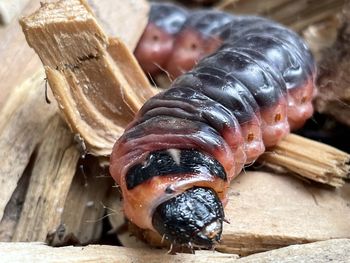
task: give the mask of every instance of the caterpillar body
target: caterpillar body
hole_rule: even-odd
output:
[[[140,41],[135,53],[145,71],[155,74],[162,67],[176,78],[169,89],[158,94],[146,102],[115,145],[111,156],[110,171],[122,190],[125,216],[141,228],[153,230],[175,244],[194,244],[200,246],[210,247],[220,240],[224,218],[223,208],[227,201],[227,193],[230,182],[242,169],[245,164],[252,162],[268,147],[275,145],[292,129],[300,127],[313,113],[311,101],[315,92],[314,85],[316,66],[309,50],[297,34],[279,24],[264,18],[252,16],[236,16],[218,11],[203,10],[191,12],[171,4],[153,4],[150,13],[149,23]]]

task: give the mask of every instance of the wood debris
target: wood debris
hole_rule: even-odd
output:
[[[134,19],[139,22],[126,22],[112,33],[114,24],[109,24],[106,17],[101,16],[99,21],[107,27],[103,31],[84,0],[62,0],[55,3],[43,4],[42,8],[31,16],[23,19],[21,23],[29,43],[38,53],[44,65],[52,89],[66,120],[77,137],[83,138],[82,145],[86,144],[90,153],[98,155],[109,155],[114,142],[146,99],[155,93],[126,46],[117,39],[109,39],[106,32],[115,35],[129,23],[138,29],[134,32],[122,31],[131,36],[122,37],[130,47],[134,46],[143,29],[147,7],[144,3],[139,6],[133,1],[126,1],[133,12],[139,7],[142,11],[139,17],[125,15],[125,19]],[[141,244],[136,246],[126,233],[121,234],[116,230],[122,227],[124,221],[119,202],[113,203],[113,198],[119,198],[110,178],[99,178],[100,170],[95,159],[91,159],[82,172],[77,164],[80,153],[73,144],[73,136],[59,119],[56,105],[38,104],[43,95],[44,80],[42,72],[25,84],[26,88],[5,107],[4,122],[0,121],[0,137],[15,140],[8,134],[22,134],[26,127],[35,124],[35,135],[15,137],[18,147],[26,147],[18,167],[9,166],[8,160],[17,160],[17,153],[8,142],[1,140],[5,146],[2,159],[5,166],[0,166],[6,178],[15,175],[5,186],[1,184],[0,209],[2,213],[29,161],[35,148],[42,142],[32,168],[33,174],[19,224],[11,227],[17,229],[13,240],[46,241],[54,245],[62,245],[73,240],[80,245],[99,239],[104,214],[107,210],[111,224],[122,243],[126,246],[145,247]],[[348,185],[340,189],[319,188],[289,177],[263,173],[248,173],[233,182],[226,214],[232,224],[225,225],[223,242],[217,249],[231,253],[249,254],[292,244],[309,242],[337,237],[349,237],[348,209],[349,191]],[[340,186],[348,168],[345,163],[349,156],[337,150],[330,150],[324,146],[290,135],[267,158],[296,172],[302,167],[307,177],[335,186]],[[90,250],[91,246],[84,248],[65,248],[58,253],[71,258],[78,255],[77,250],[88,253],[77,260],[108,260],[110,252],[112,261],[118,257],[128,260],[133,256],[149,256],[151,261],[156,257],[162,262],[167,259],[154,250],[135,250],[99,247]],[[184,256],[177,259],[200,262],[233,260],[236,256],[214,253],[215,259],[207,254],[201,255],[201,259]],[[97,13],[103,13],[101,6],[116,5],[114,1],[88,0]],[[304,152],[300,153],[297,148],[306,144],[310,146],[309,155],[321,152],[316,159],[311,160]],[[51,143],[45,137],[56,138],[62,134],[64,143]],[[12,129],[24,115],[28,123],[21,124],[18,128]],[[306,22],[316,21],[316,10],[309,9],[312,18]],[[300,156],[302,164],[292,161],[291,156]],[[42,251],[43,255],[55,251],[45,247]],[[43,117],[39,120],[32,110],[38,110]],[[40,247],[36,247],[36,255],[40,256]],[[295,140],[299,146],[289,147]],[[55,154],[63,161],[58,164]],[[51,123],[44,134],[46,123]],[[320,166],[318,162],[326,162],[325,166]],[[7,225],[0,223],[0,230]],[[329,5],[327,0],[322,7]],[[33,83],[33,90],[28,88]],[[57,185],[54,190],[50,185]],[[45,107],[53,108],[47,111]],[[118,13],[114,8],[113,14]]]
[[[41,243],[0,243],[0,254],[3,262],[49,262],[47,261],[61,263],[70,262],[116,262],[135,263],[150,262],[158,263],[169,262],[186,262],[197,263],[219,262],[217,263],[231,262],[239,257],[237,255],[227,254],[211,251],[199,251],[194,254],[188,254],[168,255],[166,250],[144,249],[136,249],[113,246],[90,245],[85,247],[72,247],[72,246],[57,248],[53,248]]]
[[[350,155],[333,147],[296,135],[290,134],[274,147],[267,150],[257,161],[280,172],[287,171],[314,181],[333,186],[334,187],[342,187],[345,183],[345,179],[349,179],[350,163]]]
[[[322,1],[314,0],[309,1],[299,0],[269,0],[265,1],[253,0],[223,0],[217,4],[217,7],[225,11],[232,12],[238,14],[255,14],[265,16],[288,26],[297,31],[301,31],[311,24],[327,19],[331,16],[340,11],[341,11],[344,5],[348,1],[344,0],[326,0]]]
[[[77,161],[79,157],[79,153],[73,143],[71,133],[59,115],[55,115],[50,122],[44,134],[44,138],[38,150],[38,157],[35,161],[27,193],[26,199],[31,201],[26,202],[22,210],[20,219],[17,225],[13,240],[16,241],[41,241],[46,239],[47,234],[55,230],[60,223],[61,215],[75,171]]]
[[[320,62],[320,69],[318,82],[319,90],[315,103],[316,110],[322,113],[325,113],[330,115],[340,122],[350,126],[350,94],[349,90],[350,80],[350,32],[350,25],[349,21],[350,17],[350,4],[347,4],[343,11],[342,15],[337,38],[334,44],[329,48],[323,49],[322,59]]]
[[[154,93],[147,79],[132,54],[124,44],[117,39],[109,39],[97,22],[86,3],[78,0],[69,0],[44,5],[32,15],[21,20],[22,27],[29,45],[35,49],[44,64],[49,83],[64,115],[72,130],[83,138],[88,148],[89,153],[96,155],[109,155],[116,140],[122,133],[126,125],[133,119],[134,115],[147,98],[151,97]]]
[[[1,184],[0,203],[0,219],[2,218],[4,210],[14,191],[20,178],[29,162],[32,155],[37,145],[43,138],[43,134],[46,128],[46,124],[56,112],[57,107],[53,104],[46,104],[43,94],[44,92],[44,75],[42,71],[30,79],[17,88],[8,101],[1,112],[0,125],[0,180]]]
[[[187,254],[167,255],[164,250],[137,249],[109,246],[90,245],[83,248],[77,247],[69,247],[53,248],[41,243],[0,243],[0,249],[3,253],[2,259],[12,261],[25,262],[29,261],[34,262],[46,262],[49,257],[51,261],[58,262],[93,262],[114,262],[118,261],[125,262],[143,262],[147,261],[152,262],[200,262],[229,262],[242,263],[247,262],[262,263],[271,262],[292,263],[297,262],[326,263],[331,261],[336,262],[348,262],[348,253],[350,246],[350,239],[335,239],[324,241],[301,245],[295,245],[267,252],[257,254],[241,258],[235,255],[208,251],[196,251],[195,255]]]
[[[316,242],[310,244],[296,245],[290,246],[283,248],[253,255],[239,259],[236,263],[252,263],[250,262],[259,263],[273,262],[286,263],[304,262],[313,263],[318,263],[341,262],[349,262],[348,252],[350,248],[350,239],[331,239],[331,240]]]

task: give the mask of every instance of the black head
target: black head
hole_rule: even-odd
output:
[[[169,241],[175,244],[191,244],[203,247],[210,248],[220,240],[222,231],[222,226],[224,215],[222,204],[216,193],[211,188],[191,188],[183,193],[159,205],[155,211],[152,220],[154,228]]]

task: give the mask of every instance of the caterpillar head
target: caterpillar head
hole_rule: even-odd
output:
[[[181,245],[186,244],[192,244],[201,247],[210,248],[220,240],[222,232],[222,225],[224,218],[224,213],[222,204],[216,193],[211,188],[201,188],[192,188],[173,198],[163,203],[157,207],[154,213],[152,222],[155,229],[163,236],[172,243]]]

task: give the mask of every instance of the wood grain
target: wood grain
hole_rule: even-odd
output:
[[[36,12],[30,16],[22,19],[21,24],[29,45],[34,48],[44,64],[49,83],[67,121],[74,133],[80,134],[88,148],[90,154],[106,156],[110,154],[115,141],[122,133],[126,125],[131,122],[135,114],[145,101],[154,94],[150,84],[129,49],[118,39],[109,39],[92,14],[84,1],[70,0],[68,1],[59,1],[52,4],[45,4]],[[137,34],[131,31],[131,35]]]
[[[38,149],[37,157],[35,161],[24,206],[22,210],[20,219],[17,225],[13,241],[45,241],[48,233],[54,232],[61,222],[61,216],[76,167],[77,161],[80,155],[73,142],[73,138],[69,129],[58,114],[52,117],[44,134],[43,140]]]
[[[42,70],[25,82],[14,91],[1,112],[0,125],[0,184],[1,188],[0,195],[0,219],[2,218],[5,207],[16,187],[18,181],[26,167],[37,145],[43,138],[43,132],[45,131],[47,122],[57,111],[57,106],[53,103],[48,105],[45,101],[44,92],[44,74]]]

